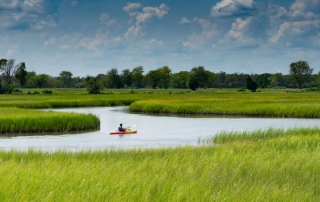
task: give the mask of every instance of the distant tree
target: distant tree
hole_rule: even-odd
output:
[[[84,81],[84,77],[82,77],[76,76],[78,77],[73,77],[73,83],[75,88],[81,88],[85,87]]]
[[[0,93],[7,93],[11,94],[15,88],[14,82],[15,78],[15,75],[19,68],[20,68],[21,64],[15,65],[15,60],[13,59],[8,60],[6,59],[1,59],[0,62],[0,70],[2,77],[3,81],[2,81]]]
[[[235,74],[226,74],[225,77],[225,83],[227,87],[235,88],[235,87],[239,85],[239,81],[238,76],[235,72]]]
[[[238,83],[238,87],[245,87],[246,85],[246,79],[249,75],[241,73],[239,73],[238,75],[237,73]]]
[[[256,82],[252,80],[253,79],[249,76],[248,76],[246,81],[246,85],[247,89],[251,90],[252,92],[256,92],[256,90],[258,86]]]
[[[27,72],[26,79],[27,77],[27,80],[25,86],[25,87],[30,88],[35,88],[35,84],[36,85],[34,81],[34,77],[37,75],[36,72],[32,71],[31,72]]]
[[[172,74],[171,83],[174,88],[188,88],[189,84],[190,73],[186,71],[180,71],[180,72]]]
[[[270,77],[270,85],[271,87],[282,86],[287,86],[287,85],[282,74],[283,73],[274,73],[276,74],[272,74]]]
[[[46,74],[39,74],[41,75],[37,75],[35,78],[36,86],[38,88],[42,88],[49,87],[48,85],[50,76]]]
[[[218,75],[220,83],[220,88],[223,89],[221,88],[225,87],[226,77],[226,72],[221,71],[216,75]]]
[[[137,88],[137,89],[142,87],[143,77],[144,79],[143,73],[144,71],[142,66],[141,66],[134,68],[132,71],[132,83],[133,87]]]
[[[23,88],[27,81],[27,74],[28,72],[26,70],[25,64],[26,63],[22,62],[15,75],[15,78],[19,80],[21,87]]]
[[[210,88],[211,88],[219,86],[219,80],[218,76],[214,73],[210,71],[207,70],[205,71],[207,75],[206,78],[207,76],[207,81],[206,86]]]
[[[110,88],[121,88],[123,86],[122,83],[120,76],[118,73],[118,72],[117,68],[112,68],[111,70],[107,72],[107,87]]]
[[[304,61],[296,61],[298,62],[291,63],[290,66],[290,74],[294,79],[297,83],[300,90],[301,89],[304,83],[308,81],[309,81],[311,74],[312,76],[313,69],[309,67],[309,66],[308,62]]]
[[[204,67],[202,66],[198,66],[200,67],[195,67],[191,69],[190,74],[189,88],[193,90],[196,90],[198,88],[203,88],[207,85],[208,77],[207,73]]]
[[[319,71],[316,76],[316,79],[315,79],[318,87],[320,87],[320,71]]]
[[[198,80],[194,77],[190,77],[189,82],[189,87],[191,90],[195,90],[199,88],[199,84]]]
[[[84,80],[85,80],[85,85],[87,88],[88,93],[91,94],[100,94],[103,89],[103,83],[96,78],[94,77],[87,76]]]
[[[160,87],[162,87],[166,89],[169,88],[170,84],[171,76],[172,78],[172,73],[171,69],[167,66],[163,66],[162,68],[158,68],[157,71],[159,72],[160,78],[160,82],[159,80]]]
[[[292,75],[288,74],[287,75],[283,75],[283,82],[285,87],[293,88],[297,88],[298,86],[296,81]]]
[[[46,87],[51,88],[61,88],[63,86],[61,80],[57,77],[48,76],[50,77],[48,78]]]
[[[152,87],[154,89],[159,86],[161,79],[161,73],[158,68],[158,70],[152,70],[148,72],[144,78],[144,81],[147,85],[148,86]]]
[[[120,76],[123,84],[125,88],[127,88],[132,86],[132,74],[130,70],[128,69],[124,69],[121,74]]]
[[[261,88],[265,88],[268,87],[271,83],[271,79],[270,81],[271,74],[267,73],[263,73],[263,74],[258,75],[256,79],[256,81],[259,87],[260,86]]]
[[[62,73],[61,71],[59,75],[60,77],[60,81],[62,82],[62,86],[65,88],[69,88],[68,87],[70,88],[72,85],[72,78],[73,74],[69,71],[62,71]]]
[[[15,65],[15,60],[13,59],[8,60],[4,59],[1,59],[0,62],[0,70],[2,73],[2,77],[7,84],[12,84],[14,79],[15,74],[18,70],[21,65],[22,64]]]

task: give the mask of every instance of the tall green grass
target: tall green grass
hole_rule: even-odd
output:
[[[78,107],[97,106],[111,106],[130,105],[130,111],[134,112],[155,113],[199,114],[233,115],[252,116],[287,117],[310,118],[320,118],[320,93],[312,92],[293,91],[294,93],[276,90],[268,90],[259,93],[241,92],[236,92],[236,90],[220,90],[214,89],[204,90],[200,92],[191,92],[188,90],[175,89],[161,90],[139,90],[125,89],[120,90],[108,89],[105,94],[95,95],[85,94],[85,90],[81,89],[52,89],[53,95],[47,95],[40,94],[34,95],[22,94],[12,95],[0,95],[0,109],[6,107],[31,108],[31,109],[44,108]],[[60,131],[78,128],[86,128],[85,123],[80,126],[73,126],[77,123],[66,125],[76,118],[67,121],[57,118],[53,118],[49,121],[41,124],[41,129],[37,128],[35,122],[40,123],[29,117],[25,117],[20,120],[5,118],[9,122],[4,122],[3,131],[23,131],[27,132],[52,130],[55,131],[60,127]],[[30,119],[28,123],[18,129],[13,129],[21,123],[27,122]],[[45,127],[45,125],[50,125],[50,129]],[[50,118],[42,120],[44,122]],[[87,121],[78,121],[81,123]],[[26,113],[22,111],[19,113]],[[58,124],[57,120],[60,120]],[[10,123],[18,122],[14,124]]]
[[[231,132],[223,131],[213,136],[201,139],[201,137],[198,141],[198,143],[203,144],[210,144],[214,143],[217,144],[221,144],[238,141],[263,141],[269,139],[281,138],[285,137],[289,137],[314,134],[320,134],[320,128],[318,127],[313,127],[311,128],[293,128],[285,129],[279,128],[275,129],[275,128],[262,129],[254,131],[244,131],[240,132],[236,131]]]
[[[320,118],[320,94],[316,93],[270,93],[213,93],[201,94],[197,93],[195,94],[191,94],[187,96],[172,99],[164,97],[162,98],[136,101],[130,105],[130,111],[134,112],[157,113],[169,113],[192,114],[204,114],[227,115],[257,116],[278,117],[316,118]]]
[[[65,113],[54,112],[48,111],[49,112],[35,110],[12,108],[0,108],[1,111],[0,116],[0,133],[11,133],[34,132],[61,132],[77,130],[94,129],[99,128],[100,122],[99,118],[91,114]]]
[[[34,151],[22,152],[14,151],[0,152],[0,196],[3,201],[318,201],[320,194],[320,172],[319,168],[320,136],[318,132],[311,131],[299,135],[268,138],[261,141],[245,141],[241,140],[229,142],[215,146],[209,146],[172,148],[123,150],[87,151],[73,153],[63,151],[51,153]]]

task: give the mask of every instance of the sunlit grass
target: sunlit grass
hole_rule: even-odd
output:
[[[236,139],[217,145],[211,145],[196,147],[189,147],[150,149],[117,150],[70,152],[61,151],[52,153],[35,151],[21,152],[16,151],[0,152],[0,194],[2,201],[317,201],[320,196],[320,188],[319,183],[320,177],[319,162],[320,144],[320,133],[313,130],[303,130],[296,129],[297,134],[290,132],[292,134],[275,135],[271,138],[256,138]],[[250,134],[255,137],[255,131]]]
[[[320,128],[296,128],[287,130],[281,129],[271,129],[248,132],[223,132],[215,136],[199,141],[202,145],[198,147],[188,147],[147,149],[90,151],[72,152],[60,151],[51,153],[31,150],[27,152],[11,151],[0,151],[0,201],[318,201],[320,196],[320,163],[319,159],[320,149]],[[130,110],[158,113],[183,113],[228,114],[287,117],[319,117],[319,102],[320,94],[297,91],[290,93],[281,90],[256,93],[215,90],[193,93],[167,90],[141,91],[131,95],[129,90],[123,91],[112,90],[115,94],[88,95],[82,90],[53,90],[54,95],[0,95],[0,130],[9,132],[26,130],[44,131],[49,126],[58,130],[71,130],[71,124],[87,125],[91,120],[95,128],[98,120],[96,116],[79,114],[50,112],[3,107],[43,108],[64,107],[131,105]]]
[[[305,93],[307,92],[297,93],[276,92],[256,93],[238,93],[231,92],[227,93],[214,93],[200,94],[198,93],[187,95],[178,99],[176,98],[169,98],[165,97],[161,98],[137,101],[131,104],[129,109],[133,112],[158,113],[169,113],[192,114],[205,114],[228,115],[258,116],[277,117],[287,117],[310,118],[320,118],[320,94],[316,93]]]
[[[196,92],[192,92],[187,89],[157,89],[153,90],[149,89],[105,89],[104,94],[94,95],[88,95],[84,89],[52,89],[53,94],[49,95],[37,94],[33,95],[26,94],[25,92],[32,89],[23,89],[24,94],[8,95],[0,95],[0,107],[8,107],[29,108],[33,109],[44,108],[79,107],[102,106],[130,106],[129,110],[132,112],[157,113],[194,114],[236,115],[247,116],[276,117],[318,118],[320,118],[320,93],[314,92],[304,92],[300,90],[274,90],[266,89],[259,93],[245,92],[237,92],[236,89],[203,89]]]
[[[91,114],[65,113],[53,112],[49,111],[47,112],[34,110],[13,108],[0,108],[1,111],[0,116],[0,133],[10,133],[33,132],[46,132],[50,131],[57,132],[79,130],[91,129],[95,129],[99,128],[100,122],[99,118]]]
[[[320,134],[320,128],[318,127],[313,127],[309,128],[292,128],[288,129],[276,128],[272,128],[262,129],[254,131],[241,131],[243,132],[235,131],[231,132],[223,131],[218,133],[211,137],[198,140],[198,143],[203,144],[222,144],[231,142],[242,141],[262,141],[270,139],[281,138],[297,136],[318,135]]]

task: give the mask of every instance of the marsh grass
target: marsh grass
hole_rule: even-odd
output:
[[[320,94],[316,93],[289,93],[279,92],[254,94],[249,92],[239,93],[222,92],[220,93],[194,93],[185,95],[178,98],[161,98],[137,101],[131,104],[129,109],[133,112],[158,113],[196,114],[232,115],[252,116],[269,117],[285,117],[308,118],[320,118]]]
[[[310,128],[291,128],[287,129],[279,128],[272,128],[264,129],[253,131],[244,131],[240,132],[236,131],[231,132],[225,131],[220,132],[211,137],[201,139],[201,138],[198,139],[198,143],[203,144],[222,144],[231,142],[242,141],[263,141],[269,139],[271,139],[289,137],[314,134],[312,135],[320,135],[320,128],[318,127],[314,127]]]
[[[10,108],[0,108],[1,111],[0,116],[0,133],[12,133],[35,132],[64,132],[69,131],[91,129],[95,129],[99,128],[100,122],[99,118],[91,114],[65,113],[56,112],[48,111],[49,112],[26,109]]]
[[[320,118],[320,93],[314,92],[304,92],[295,90],[291,90],[287,92],[283,90],[265,90],[259,93],[243,92],[238,92],[234,89],[229,90],[209,89],[197,92],[191,92],[186,89],[172,89],[164,90],[158,89],[154,90],[150,89],[122,89],[120,90],[112,89],[112,94],[88,95],[84,89],[49,89],[53,93],[48,95],[40,94],[30,95],[26,94],[4,95],[0,95],[0,108],[11,107],[35,109],[46,108],[80,107],[97,106],[129,106],[130,112],[157,113],[188,114],[223,115],[257,116],[264,117],[286,117],[309,118]],[[62,127],[59,131],[75,129],[74,125],[78,125],[77,128],[92,128],[92,125],[85,127],[84,121],[79,121],[80,125],[71,122],[77,118],[69,118],[70,124],[66,125],[68,121],[61,118],[52,118],[48,121],[49,117],[40,121],[30,118],[23,117],[19,122],[17,119],[9,118],[3,119],[2,127],[2,131],[30,132],[51,130],[58,131],[57,127]],[[19,126],[19,123],[29,122],[23,126]],[[41,123],[41,128],[37,128],[38,123]],[[19,114],[26,113],[22,110]],[[12,122],[18,122],[13,125]],[[61,121],[60,125],[57,121]],[[105,91],[110,92],[110,89]]]
[[[320,147],[320,133],[318,128],[297,129],[271,129],[260,131],[237,133],[224,132],[206,141],[206,145],[195,147],[188,147],[149,149],[117,150],[69,152],[64,151],[48,152],[30,150],[26,152],[14,151],[0,151],[0,201],[291,201],[318,201],[320,197],[320,163],[319,159]],[[131,105],[131,110],[135,111],[175,113],[211,113],[274,116],[318,117],[319,105],[319,94],[296,91],[287,93],[281,90],[262,92],[258,94],[215,90],[202,93],[178,93],[170,94],[166,91],[151,91],[156,93],[147,94],[140,91],[136,94],[121,94],[117,91],[113,94],[96,96],[84,95],[85,91],[81,92],[68,90],[62,94],[54,90],[52,95],[6,95],[0,97],[0,107],[9,106],[31,108],[38,108],[86,106]],[[38,125],[44,126],[52,124],[60,115],[67,124],[73,121],[63,114],[58,113],[12,108],[0,108],[0,127],[4,126],[8,129],[16,128],[16,123],[24,123],[24,127],[33,128],[28,120],[44,121]],[[80,117],[79,122],[88,123]]]
[[[218,146],[209,146],[150,149],[116,150],[69,152],[61,151],[52,153],[29,150],[28,152],[11,151],[7,152],[0,152],[0,196],[3,201],[318,201],[320,194],[320,172],[319,167],[320,135],[311,130],[305,130],[304,134],[288,135],[279,136],[258,141],[239,140],[225,143]]]

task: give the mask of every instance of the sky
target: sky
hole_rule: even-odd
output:
[[[48,74],[52,76],[58,76],[61,71],[70,71],[75,76],[81,76],[105,74],[112,68],[117,68],[119,73],[125,69],[132,69],[138,66],[143,66],[145,73],[163,66],[169,66],[173,73],[181,71],[190,71],[193,67],[204,66],[207,71],[218,72],[255,74],[266,73],[279,73],[288,74],[290,63],[302,60],[307,61],[317,74],[320,70],[320,0],[164,0],[145,0],[135,1],[113,0],[0,0],[0,58],[15,59],[16,63],[25,62],[27,71],[34,71],[38,74]]]

